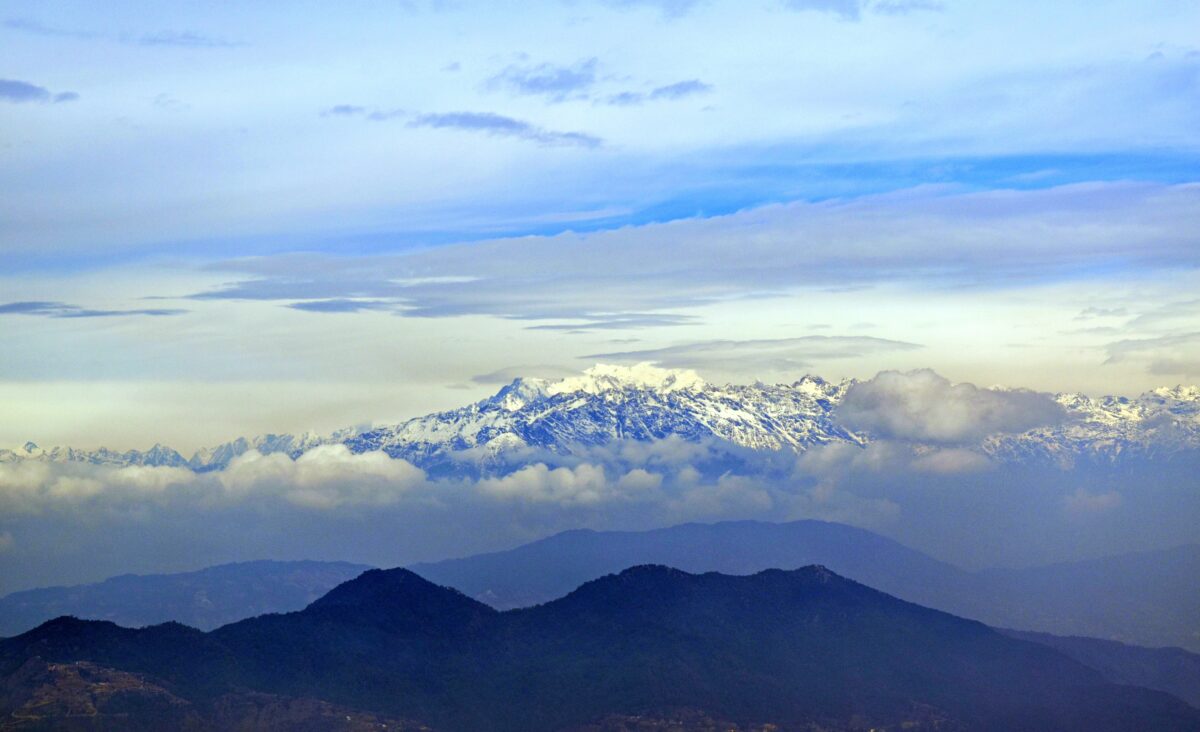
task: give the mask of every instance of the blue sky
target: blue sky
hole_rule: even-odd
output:
[[[412,0],[339,4],[0,3],[0,332],[7,346],[0,361],[1,441],[143,446],[161,439],[184,449],[244,433],[336,427],[460,404],[495,387],[476,378],[496,372],[558,374],[582,368],[596,355],[669,359],[715,341],[755,341],[745,359],[691,364],[714,380],[792,380],[804,369],[830,376],[869,376],[883,368],[933,367],[957,380],[1118,394],[1200,378],[1200,309],[1195,300],[1200,222],[1200,7],[1194,2],[962,2],[954,0],[556,1],[525,3]],[[813,350],[811,336],[915,344],[910,349]]]

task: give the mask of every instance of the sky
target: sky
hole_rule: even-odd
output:
[[[881,370],[931,368],[955,381],[1101,394],[1135,394],[1158,385],[1200,382],[1200,39],[1200,4],[1193,2],[964,2],[956,0],[570,0],[529,3],[452,1],[228,4],[113,1],[0,4],[0,443],[144,448],[161,441],[183,451],[245,435],[393,421],[482,398],[516,375],[561,377],[602,361],[694,368],[712,382],[793,381],[804,373],[868,379]]]
[[[1158,386],[1200,382],[1200,2],[1106,0],[642,0],[253,2],[0,2],[0,445],[196,449],[244,436],[389,423],[485,398],[516,377],[566,378],[598,363],[693,370],[712,383],[793,382],[805,374],[866,380],[855,389],[894,410],[847,412],[881,438],[864,449],[833,445],[796,455],[750,455],[729,445],[666,440],[557,456],[477,478],[434,478],[405,461],[328,444],[295,458],[249,452],[218,473],[32,461],[0,463],[0,591],[267,557],[353,560],[388,566],[506,547],[572,527],[643,529],[691,520],[819,518],[865,526],[964,567],[1027,564],[1198,541],[1195,455],[1105,469],[1005,466],[970,450],[980,435],[1056,418],[1048,392],[1133,395]],[[952,430],[923,416],[952,413]]]

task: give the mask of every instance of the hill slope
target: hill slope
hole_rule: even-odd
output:
[[[746,574],[770,568],[788,569],[814,563],[903,599],[994,625],[1066,635],[1083,635],[1149,646],[1179,646],[1200,652],[1200,545],[1040,567],[969,572],[934,559],[872,532],[836,523],[801,521],[780,524],[745,521],[685,525],[643,532],[569,531],[507,551],[411,566],[414,571],[435,582],[447,585],[501,609],[531,605],[551,600],[581,583],[636,564],[661,563],[687,570]]]
[[[908,724],[910,729],[1200,730],[1200,712],[1164,693],[1109,684],[1100,674],[1044,646],[1010,638],[980,624],[903,602],[818,567],[735,576],[712,573],[695,575],[661,566],[640,566],[587,583],[565,597],[537,607],[501,613],[405,570],[371,571],[343,585],[301,612],[249,619],[206,634],[173,625],[128,631],[105,623],[59,620],[0,644],[0,673],[10,675],[35,656],[53,663],[89,663],[151,678],[169,693],[201,707],[236,690],[323,702],[428,723],[435,729],[509,732],[565,729],[620,715],[660,716],[685,708],[744,724],[775,723],[788,730],[819,724],[832,730]]]
[[[185,573],[143,575],[123,575],[93,584],[65,587],[51,587],[13,593],[0,598],[0,636],[10,636],[31,629],[51,618],[68,615],[89,619],[108,620],[124,626],[137,627],[173,621],[206,630],[258,614],[299,610],[338,585],[367,570],[367,566],[341,562],[293,561],[257,561],[216,566]]]

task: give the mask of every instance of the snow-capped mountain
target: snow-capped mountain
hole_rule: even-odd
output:
[[[15,450],[0,450],[0,462],[26,460],[180,467],[200,472],[219,470],[249,450],[298,456],[320,444],[343,444],[356,453],[380,450],[437,474],[469,469],[485,471],[510,459],[542,451],[562,454],[624,440],[641,442],[673,437],[688,441],[716,439],[756,451],[801,450],[829,442],[867,445],[871,435],[854,433],[837,423],[836,406],[856,381],[829,382],[811,375],[789,384],[713,385],[690,370],[671,370],[644,364],[633,367],[598,365],[578,376],[556,381],[517,379],[487,399],[456,409],[370,429],[345,429],[330,435],[269,435],[237,440],[196,452],[189,460],[162,444],[145,451],[79,450],[68,448],[39,449],[33,442]],[[1070,417],[1060,424],[1017,434],[992,435],[976,448],[997,459],[1050,462],[1066,467],[1080,460],[1109,462],[1130,455],[1155,455],[1200,447],[1200,387],[1159,388],[1136,398],[1108,397],[1094,399],[1076,393],[1056,396]]]

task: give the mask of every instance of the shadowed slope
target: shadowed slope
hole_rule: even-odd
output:
[[[836,730],[860,723],[940,728],[1055,730],[1197,729],[1200,713],[1164,693],[1108,684],[1100,674],[1044,646],[1008,638],[980,624],[907,603],[815,566],[791,571],[771,570],[748,576],[695,575],[661,566],[640,566],[587,583],[561,599],[529,609],[499,613],[451,589],[439,587],[406,570],[371,571],[343,585],[301,612],[250,619],[204,634],[174,625],[131,632],[108,624],[57,620],[21,637],[0,642],[0,661],[13,670],[34,654],[59,662],[87,661],[160,678],[169,692],[192,701],[240,690],[311,699],[428,723],[437,729],[509,732],[562,729],[617,715],[650,714],[691,707],[734,722],[782,724],[785,728],[817,723]]]

